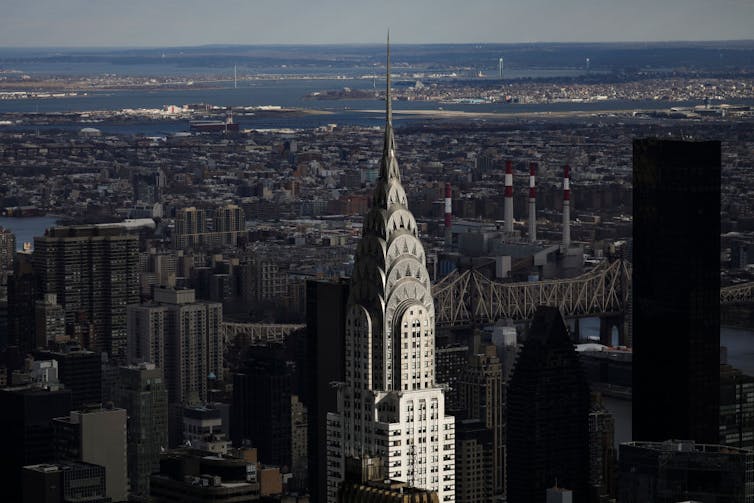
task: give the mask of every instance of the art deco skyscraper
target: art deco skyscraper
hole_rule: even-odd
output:
[[[719,439],[720,370],[719,366],[720,286],[720,247],[721,153],[719,141],[696,142],[672,140],[640,139],[633,142],[634,208],[633,239],[633,438],[638,441],[693,440],[700,443],[717,443]]]
[[[328,452],[328,502],[335,503],[339,486],[345,477],[345,461],[347,457],[379,456],[385,464],[386,477],[407,482],[409,486],[436,491],[441,502],[455,501],[454,418],[445,414],[444,391],[436,385],[434,364],[435,316],[423,246],[419,240],[416,221],[409,210],[396,157],[391,111],[389,50],[388,45],[386,108],[387,118],[380,172],[373,195],[373,206],[366,216],[361,241],[357,248],[346,317],[345,378],[338,391],[338,412],[328,414],[327,448]]]

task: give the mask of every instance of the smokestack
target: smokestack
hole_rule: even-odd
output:
[[[537,238],[536,237],[536,174],[537,164],[532,162],[530,165],[529,190],[529,209],[528,228],[529,242],[535,242]]]
[[[569,165],[565,165],[564,168],[563,193],[563,245],[567,248],[570,244],[571,239],[570,238],[570,170]]]
[[[451,231],[452,219],[452,191],[450,183],[446,183],[445,188],[445,207],[444,220],[445,242],[446,246],[450,246],[452,243],[452,235]]]
[[[513,186],[512,161],[506,161],[504,202],[504,231],[507,233],[513,233]]]

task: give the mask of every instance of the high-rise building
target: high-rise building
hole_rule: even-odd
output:
[[[239,445],[245,440],[249,440],[252,446],[257,448],[260,461],[266,464],[290,468],[292,459],[291,444],[291,389],[293,378],[292,368],[286,361],[281,347],[252,347],[247,354],[247,359],[233,380],[233,412],[235,416],[234,441]]]
[[[173,241],[176,249],[192,248],[201,244],[201,237],[207,232],[206,217],[205,210],[193,207],[179,209],[176,213]]]
[[[522,503],[539,503],[545,500],[546,490],[556,485],[573,491],[576,502],[586,501],[589,470],[589,441],[588,418],[590,407],[590,393],[588,384],[561,313],[556,307],[540,306],[535,313],[524,343],[519,353],[508,384],[506,406],[507,500]]]
[[[35,317],[35,303],[38,298],[38,290],[37,279],[34,273],[31,254],[25,253],[18,253],[13,267],[13,273],[7,277],[8,301],[8,345],[15,345],[26,351],[33,351],[36,347],[35,332],[36,328]]]
[[[215,211],[213,225],[214,223],[214,231],[217,236],[216,240],[222,245],[231,245],[235,246],[238,242],[238,238],[245,232],[245,216],[242,208],[233,204],[218,207]]]
[[[622,503],[697,501],[722,503],[747,502],[754,498],[754,453],[747,450],[712,444],[698,444],[692,441],[681,441],[669,440],[662,442],[629,442],[620,445],[618,499]]]
[[[150,475],[159,470],[159,459],[161,450],[168,447],[167,391],[161,369],[151,364],[144,364],[119,368],[119,373],[114,392],[114,401],[115,405],[128,411],[127,438],[127,450],[128,472],[131,495],[148,499]]]
[[[152,363],[163,369],[168,389],[170,403],[202,403],[207,401],[208,379],[222,379],[223,361],[222,304],[196,300],[195,291],[190,289],[158,288],[154,290],[154,302],[128,308],[130,356],[134,363],[145,362]]]
[[[389,48],[386,98],[387,118],[380,172],[373,195],[373,205],[365,219],[361,241],[357,248],[347,310],[345,356],[345,382],[339,385],[337,412],[328,413],[327,449],[328,453],[328,503],[337,501],[339,488],[345,477],[345,461],[347,457],[368,455],[382,458],[387,468],[386,477],[405,482],[411,487],[437,492],[440,502],[455,501],[455,460],[454,417],[446,415],[443,389],[435,383],[435,313],[423,247],[419,239],[416,221],[409,209],[398,165],[392,124],[389,59]]]
[[[165,349],[166,317],[167,307],[152,303],[131,305],[127,306],[127,326],[129,363],[151,362],[161,369],[165,369]]]
[[[208,219],[206,210],[193,207],[183,208],[176,212],[174,236],[174,245],[176,249],[221,247],[227,245],[235,246],[240,238],[245,232],[245,216],[242,208],[233,204],[218,207],[214,211],[212,220]]]
[[[595,392],[592,396],[592,405],[589,414],[589,440],[590,462],[589,475],[590,501],[598,502],[607,499],[615,498],[616,486],[616,474],[615,429],[615,421],[612,415],[605,407],[599,394]]]
[[[491,463],[488,467],[490,477],[492,481],[492,494],[502,496],[504,492],[505,470],[505,437],[503,411],[504,395],[502,365],[497,355],[497,351],[495,345],[487,345],[482,354],[475,354],[470,357],[467,365],[458,381],[460,404],[465,417],[472,419],[478,419],[491,431],[492,443],[492,450]],[[456,460],[457,474],[459,464],[465,462],[459,456]]]
[[[314,503],[322,503],[326,501],[327,459],[326,446],[324,440],[327,435],[327,412],[337,409],[337,394],[331,383],[344,381],[346,309],[349,293],[349,286],[346,282],[332,283],[311,280],[306,282],[306,319],[307,325],[302,344],[297,344],[297,371],[301,377],[301,399],[308,411],[308,479],[309,491]]]
[[[301,489],[308,488],[308,412],[304,404],[300,401],[299,396],[295,394],[291,396],[291,471],[294,477],[294,483],[296,487]]]
[[[50,387],[26,386],[0,389],[0,429],[5,437],[5,443],[0,461],[0,473],[4,474],[5,483],[2,492],[7,501],[20,501],[22,488],[22,466],[48,462],[55,458],[53,429],[50,422],[53,418],[69,413],[71,406],[71,395],[69,390]]]
[[[92,408],[78,411],[71,411],[68,416],[59,417],[52,420],[55,438],[54,443],[57,457],[66,460],[81,461],[105,467],[106,485],[106,494],[114,502],[126,501],[128,494],[126,410],[115,408]]]
[[[87,349],[99,352],[106,352],[116,361],[123,362],[127,359],[126,305],[139,302],[138,273],[138,238],[121,227],[101,225],[58,227],[49,230],[45,236],[35,238],[33,257],[33,269],[38,278],[39,294],[57,293],[57,302],[64,307],[68,334],[74,334],[77,323],[90,323],[94,333],[88,333],[88,341],[78,341],[87,345]]]
[[[79,345],[73,344],[61,345],[58,350],[40,351],[36,353],[39,358],[56,361],[58,368],[58,379],[66,388],[71,390],[72,409],[79,409],[87,405],[98,404],[102,402],[102,367],[100,355],[91,351],[83,350]]]
[[[720,216],[721,154],[719,141],[698,142],[651,139],[640,139],[633,142],[634,189],[633,194],[633,438],[642,441],[662,441],[670,439],[684,439],[713,444],[719,440],[720,262]]]
[[[16,238],[11,231],[0,225],[0,304],[8,301],[8,277],[13,271],[13,263],[16,259]]]

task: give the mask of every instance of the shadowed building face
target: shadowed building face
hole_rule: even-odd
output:
[[[633,141],[634,190],[633,195],[634,221],[633,315],[633,439],[644,441],[662,441],[670,439],[686,439],[704,443],[717,443],[719,436],[719,366],[720,210],[721,153],[719,141],[696,142],[643,139]]]

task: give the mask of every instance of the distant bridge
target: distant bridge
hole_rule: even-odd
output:
[[[477,270],[454,271],[433,286],[437,326],[466,326],[473,322],[484,324],[503,319],[518,321],[530,319],[539,305],[557,306],[565,317],[612,316],[622,316],[626,313],[631,297],[632,264],[624,260],[604,261],[589,272],[574,278],[529,282],[502,283],[491,280]],[[754,301],[754,282],[721,288],[720,294],[721,305]]]

